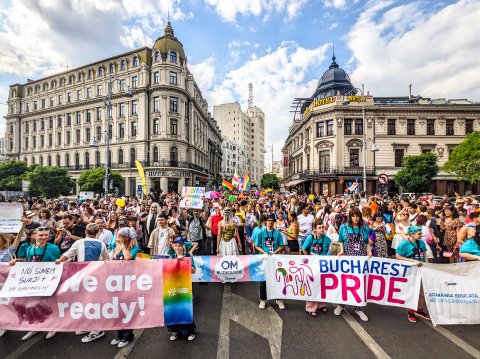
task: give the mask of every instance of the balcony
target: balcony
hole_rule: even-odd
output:
[[[363,167],[330,167],[332,168],[327,168],[312,170],[306,170],[299,173],[299,178],[306,180],[310,180],[318,178],[336,176],[363,176]],[[375,167],[367,167],[366,170],[367,176],[375,176]]]

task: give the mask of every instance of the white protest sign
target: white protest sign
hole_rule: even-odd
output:
[[[95,199],[95,196],[94,192],[84,191],[79,193],[79,198],[80,200],[84,200],[91,199],[91,200]]]
[[[420,269],[427,307],[434,325],[463,324],[480,324],[480,262],[471,262],[442,265],[425,263]]]
[[[184,186],[182,189],[182,198],[180,201],[179,207],[182,208],[203,209],[203,200],[205,193],[205,187],[192,187]]]
[[[23,206],[19,203],[0,203],[0,233],[18,233],[22,226]]]
[[[36,296],[48,297],[54,294],[59,284],[63,270],[63,263],[58,265],[53,262],[40,262],[36,263],[28,262],[18,262],[16,265],[11,267],[6,281],[0,292],[0,297],[8,298],[19,297],[38,297]]]

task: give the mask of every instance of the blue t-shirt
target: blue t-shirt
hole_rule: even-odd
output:
[[[415,243],[408,240],[404,240],[397,246],[396,253],[403,257],[408,258],[414,259],[422,262],[426,262],[425,257],[427,250],[424,240],[420,240]],[[417,253],[417,249],[419,250]]]
[[[262,248],[264,252],[269,253],[274,253],[279,247],[284,246],[284,242],[280,232],[274,228],[272,231],[267,231],[266,227],[263,227],[257,234],[255,238],[255,246]]]
[[[47,242],[46,246],[37,248],[35,245],[30,246],[27,250],[26,258],[28,262],[53,262],[60,257],[61,253],[59,248],[55,245]]]
[[[140,247],[138,245],[134,245],[130,251],[130,253],[132,256],[133,257],[132,260],[135,260],[136,258],[137,253],[140,251]],[[113,259],[117,260],[123,260],[124,258],[123,254],[123,250],[117,254],[116,258]]]
[[[344,243],[346,242],[348,233],[349,234],[358,234],[363,233],[364,243],[368,245],[369,239],[369,237],[370,229],[366,226],[354,228],[351,227],[347,224],[343,224],[340,226],[339,233],[339,237],[338,241]]]
[[[310,251],[310,254],[321,255],[328,255],[331,240],[328,236],[324,235],[320,237],[314,237],[313,233],[308,236],[303,244],[302,250],[305,251]]]
[[[258,226],[253,229],[251,237],[254,243],[256,243],[256,239],[258,235],[259,232],[264,228],[266,227],[263,226]]]
[[[474,255],[480,256],[480,247],[476,242],[474,238],[472,238],[467,240],[461,245],[460,249],[460,253],[466,253]]]
[[[17,258],[26,258],[27,256],[27,251],[29,247],[33,245],[33,244],[28,241],[21,244],[17,252]]]

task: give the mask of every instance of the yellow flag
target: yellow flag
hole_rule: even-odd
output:
[[[146,179],[145,175],[144,170],[141,164],[138,160],[135,160],[135,164],[142,182],[142,191],[144,196],[148,195],[147,194]]]

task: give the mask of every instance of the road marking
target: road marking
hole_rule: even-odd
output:
[[[475,358],[480,359],[480,351],[477,349],[473,347],[462,339],[452,333],[446,329],[442,327],[437,326],[433,326],[430,321],[420,318],[425,323],[455,344],[469,354]]]
[[[134,338],[132,342],[127,345],[127,346],[120,349],[115,356],[114,359],[123,359],[127,357],[135,345],[137,341],[143,333],[144,329],[136,329],[138,330],[134,330]]]
[[[24,353],[28,350],[39,341],[44,338],[44,333],[46,336],[46,332],[40,332],[27,341],[21,343],[24,343],[21,345],[13,352],[3,359],[14,359],[18,358]]]
[[[349,325],[353,330],[367,346],[373,353],[377,358],[382,359],[390,359],[390,357],[367,332],[352,316],[345,308],[342,312],[342,316]]]
[[[224,288],[219,333],[219,337],[217,351],[217,359],[225,359],[229,358],[230,337],[230,319],[244,327],[268,340],[270,348],[271,355],[273,359],[280,359],[281,355],[281,345],[283,320],[272,308],[267,306],[264,310],[258,309],[258,304],[231,292],[231,283],[225,283]]]

